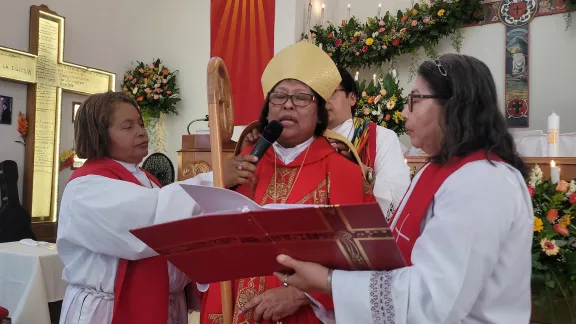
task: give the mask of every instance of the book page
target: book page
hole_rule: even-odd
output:
[[[261,206],[245,196],[234,191],[227,189],[203,186],[199,185],[181,184],[181,186],[196,202],[203,210],[203,215],[211,215],[237,213],[251,211],[279,209],[310,208],[315,205],[293,204],[272,204]]]

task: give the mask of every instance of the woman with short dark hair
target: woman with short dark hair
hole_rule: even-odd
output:
[[[407,266],[391,271],[333,271],[317,264],[298,261],[284,255],[277,257],[280,263],[296,271],[293,275],[277,274],[278,278],[304,291],[318,291],[333,294],[336,323],[529,323],[531,308],[531,253],[533,233],[533,213],[530,196],[524,178],[525,166],[518,155],[502,114],[498,107],[496,89],[491,72],[484,63],[470,56],[450,54],[422,64],[403,112],[411,142],[430,156],[430,160],[415,177],[391,224],[392,232]]]
[[[57,241],[59,255],[64,265],[63,280],[69,284],[63,302],[60,323],[156,323],[183,324],[188,322],[188,311],[184,292],[184,288],[190,281],[187,276],[174,267],[129,232],[133,229],[198,215],[202,211],[192,198],[176,182],[163,188],[156,178],[138,166],[148,153],[148,140],[141,113],[136,102],[124,93],[109,92],[89,96],[79,108],[75,122],[76,150],[78,157],[87,159],[84,165],[74,171],[65,189],[61,200]],[[190,179],[179,183],[198,184],[197,179]],[[237,171],[233,166],[232,173],[236,175]]]

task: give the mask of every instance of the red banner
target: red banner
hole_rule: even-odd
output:
[[[211,0],[211,57],[217,56],[223,59],[230,75],[234,105],[235,125],[246,125],[258,119],[264,97],[261,85],[261,76],[266,66],[274,54],[275,0]]]

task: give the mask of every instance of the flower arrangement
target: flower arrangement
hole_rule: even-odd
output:
[[[75,157],[75,151],[74,149],[71,149],[64,151],[60,154],[59,161],[59,170],[61,171],[67,168],[71,168],[73,166]]]
[[[542,170],[536,165],[531,172],[528,184],[528,188],[531,195],[534,211],[534,238],[532,250],[533,265],[532,272],[533,291],[536,293],[533,302],[538,309],[557,309],[557,307],[567,308],[572,317],[572,321],[576,321],[576,270],[576,222],[574,218],[576,211],[576,182],[573,180],[569,182],[562,180],[555,184],[548,180],[542,180]],[[545,312],[550,315],[549,311]]]
[[[473,23],[483,20],[482,8],[479,0],[457,0],[451,1],[435,1],[430,5],[421,3],[417,3],[403,11],[398,11],[396,16],[388,12],[382,17],[369,17],[363,25],[357,18],[353,17],[338,26],[328,23],[327,28],[317,24],[310,32],[310,36],[302,35],[302,39],[307,39],[321,46],[326,53],[339,65],[346,67],[365,67],[375,64],[381,64],[386,61],[390,61],[396,56],[407,53],[415,53],[420,47],[424,47],[428,52],[435,52],[434,48],[442,38],[458,32],[458,29],[469,23]],[[458,52],[461,44],[461,37],[457,37],[452,41]]]
[[[354,112],[354,116],[365,119],[392,130],[398,135],[406,134],[405,123],[401,112],[407,100],[402,96],[403,89],[399,87],[396,71],[392,71],[381,77],[375,82],[373,81],[367,84],[365,80],[361,82],[357,82],[360,95],[357,101],[357,106]]]
[[[19,111],[18,116],[17,127],[17,131],[19,132],[21,139],[20,141],[14,141],[21,144],[26,147],[26,138],[28,131],[28,121],[26,115]]]
[[[173,114],[178,115],[175,104],[181,100],[179,96],[180,90],[177,86],[176,79],[176,71],[172,72],[164,66],[161,60],[157,59],[153,63],[145,64],[141,62],[137,62],[136,66],[131,70],[127,71],[124,77],[122,85],[122,90],[137,101],[145,120],[151,118],[159,118],[161,114]]]

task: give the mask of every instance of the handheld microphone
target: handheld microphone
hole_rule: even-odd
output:
[[[262,134],[257,142],[254,146],[250,154],[257,157],[259,161],[272,144],[278,139],[281,134],[283,130],[283,126],[278,120],[273,120],[265,127]],[[258,163],[253,163],[255,166]]]

